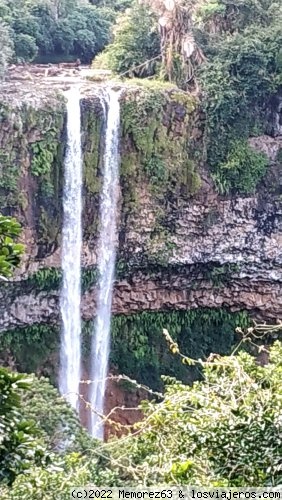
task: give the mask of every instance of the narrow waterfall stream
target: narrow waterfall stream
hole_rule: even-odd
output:
[[[82,208],[82,161],[80,95],[78,89],[74,88],[65,94],[67,98],[67,146],[64,169],[63,220],[62,243],[62,259],[63,281],[60,300],[62,323],[59,385],[60,391],[74,408],[78,409],[78,397],[80,377],[81,324],[80,313],[81,287],[81,256],[82,234],[81,224]]]
[[[98,288],[96,317],[94,325],[94,332],[91,355],[92,370],[91,375],[92,382],[90,399],[92,408],[101,415],[103,411],[110,344],[110,332],[112,297],[115,266],[117,231],[117,213],[119,182],[119,135],[120,115],[119,94],[113,90],[105,89],[105,106],[107,115],[104,159],[103,166],[103,182],[100,205],[100,230],[98,246],[98,271],[99,275]],[[92,411],[91,413],[90,432],[95,438],[103,439],[104,435],[103,423],[100,417]]]

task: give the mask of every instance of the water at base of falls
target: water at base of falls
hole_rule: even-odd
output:
[[[80,95],[78,90],[74,88],[65,94],[67,99],[67,148],[64,167],[63,221],[62,242],[62,261],[63,281],[60,300],[60,305],[63,327],[62,325],[60,361],[59,388],[61,392],[74,408],[78,409],[78,400],[80,376],[81,325],[80,310],[81,286],[81,257],[82,235],[81,223],[82,207],[82,162]]]
[[[113,90],[105,89],[105,106],[107,114],[103,176],[103,183],[100,204],[100,230],[98,246],[98,288],[96,318],[94,324],[94,333],[91,354],[91,380],[92,378],[90,401],[93,409],[91,413],[90,432],[93,437],[103,439],[104,435],[103,421],[100,416],[103,412],[110,344],[110,332],[112,296],[115,266],[117,235],[117,214],[119,191],[119,135],[120,117],[119,94]]]

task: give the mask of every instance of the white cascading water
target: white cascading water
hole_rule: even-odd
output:
[[[63,281],[60,300],[60,305],[62,320],[59,386],[60,391],[74,408],[78,409],[78,400],[80,377],[81,324],[80,310],[81,290],[81,257],[82,235],[81,219],[82,215],[82,160],[80,94],[78,89],[73,88],[65,94],[67,99],[67,147],[64,168],[63,218],[62,245],[62,259]]]
[[[119,191],[119,135],[120,115],[119,94],[111,89],[105,89],[106,126],[105,149],[103,167],[103,183],[100,204],[100,230],[98,248],[98,288],[96,318],[94,324],[94,333],[92,345],[91,360],[92,365],[91,376],[92,380],[90,397],[92,409],[96,410],[91,412],[90,432],[93,437],[103,440],[104,434],[103,421],[96,413],[103,414],[104,401],[110,345],[110,333],[112,298],[116,253],[117,231],[117,214]]]

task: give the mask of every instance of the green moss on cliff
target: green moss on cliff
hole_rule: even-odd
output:
[[[169,350],[162,334],[163,327],[167,329],[171,335],[179,344],[182,352],[194,358],[205,358],[212,352],[223,354],[229,354],[235,341],[235,326],[247,327],[250,323],[246,312],[231,313],[224,309],[196,309],[198,310],[155,312],[145,312],[127,315],[117,315],[112,318],[112,326],[111,364],[117,367],[119,373],[123,373],[156,389],[161,387],[161,375],[171,375],[188,382],[199,377],[200,373],[193,368],[187,371]],[[92,323],[85,325],[85,335],[92,333]]]
[[[60,100],[61,105],[55,110],[49,108],[38,113],[35,117],[32,112],[28,116],[27,123],[40,132],[40,139],[29,144],[30,158],[30,173],[35,179],[35,183],[37,194],[38,224],[37,224],[39,243],[47,251],[55,245],[57,245],[62,221],[62,203],[63,177],[63,161],[65,145],[64,134],[65,112]]]
[[[104,111],[100,98],[94,97],[92,98],[82,98],[81,102],[82,136],[83,164],[84,188],[83,192],[84,200],[84,238],[90,240],[97,235],[98,228],[98,220],[100,193],[102,184],[101,165],[101,160],[103,156],[104,136],[103,132],[105,123]]]
[[[55,383],[58,370],[59,336],[59,329],[56,325],[40,324],[35,324],[30,326],[18,328],[0,333],[0,357],[4,363],[7,358],[11,358],[15,361],[17,370],[29,373],[38,373],[50,377],[53,383]]]
[[[101,180],[98,175],[99,164],[100,162],[101,144],[101,140],[102,120],[97,114],[91,113],[87,118],[86,131],[87,129],[87,139],[86,146],[84,150],[84,167],[85,185],[89,193],[95,194],[100,192],[101,184]]]
[[[190,138],[192,123],[191,116],[195,109],[195,101],[190,95],[175,91],[166,91],[154,88],[150,89],[140,87],[128,92],[121,106],[121,117],[123,141],[123,147],[121,163],[121,171],[122,183],[126,186],[125,195],[130,201],[136,201],[133,182],[138,179],[140,183],[145,180],[151,188],[153,193],[165,195],[166,191],[177,192],[184,185],[186,194],[194,194],[199,187],[200,179],[193,161],[193,154],[190,149]]]
[[[65,110],[64,99],[58,95],[49,100],[41,107],[34,106],[30,103],[24,103],[19,107],[6,103],[0,103],[0,117],[2,128],[2,132],[0,136],[0,204],[3,211],[22,217],[30,223],[37,232],[40,254],[56,245],[61,223],[62,208],[61,203],[62,198],[61,194],[63,178],[64,132]]]
[[[215,171],[212,175],[214,181],[217,189],[222,194],[226,194],[232,191],[240,192],[246,194],[254,192],[260,181],[266,173],[269,162],[267,156],[263,153],[254,151],[248,144],[246,140],[238,140],[231,143],[229,152],[227,154],[226,160],[216,166]]]
[[[117,368],[119,372],[134,378],[156,389],[160,388],[162,384],[160,378],[162,374],[174,376],[189,382],[201,375],[193,369],[188,372],[170,352],[162,334],[163,327],[168,329],[171,335],[179,344],[183,353],[195,358],[204,358],[211,352],[226,354],[230,352],[235,340],[234,333],[236,326],[246,327],[250,324],[246,312],[231,313],[224,309],[199,309],[186,311],[146,312],[135,314],[113,316],[111,331],[112,338],[111,355],[111,365]],[[17,368],[22,371],[33,372],[50,376],[54,382],[58,371],[58,358],[60,338],[59,328],[55,325],[35,324],[28,327],[14,329],[0,334],[0,356],[4,362],[7,357],[11,357],[15,360]],[[90,321],[83,324],[83,357],[85,361],[89,355],[94,322]]]
[[[161,225],[156,227],[156,230],[152,234],[152,244],[159,245],[159,251],[152,254],[143,254],[143,261],[135,263],[129,259],[125,260],[121,258],[118,259],[116,265],[116,276],[117,280],[128,279],[130,280],[133,275],[140,271],[149,276],[154,276],[163,272],[168,273],[167,262],[175,247],[174,243],[170,241],[169,234],[167,230]],[[10,289],[15,288],[15,296],[23,292],[28,293],[32,291],[43,291],[47,292],[59,290],[62,284],[62,268],[48,267],[38,269],[26,279],[10,284],[3,285]],[[197,282],[201,283],[201,279],[210,280],[217,289],[232,280],[234,274],[240,273],[240,264],[228,263],[223,265],[211,262],[204,265],[191,266],[190,272],[195,286]],[[99,275],[97,265],[81,268],[81,280],[82,294],[97,284]],[[179,277],[183,270],[182,266],[179,266]]]
[[[21,171],[22,148],[25,146],[24,141],[21,113],[14,109],[7,102],[0,102],[0,125],[1,129],[0,140],[0,201],[1,209],[8,211],[17,205],[17,196],[19,192],[19,182]]]
[[[21,281],[16,282],[15,285],[19,293],[23,289],[27,292],[33,290],[46,292],[59,290],[62,284],[62,271],[60,268],[50,267],[49,268],[45,267],[38,270],[32,274],[26,279]],[[86,292],[89,288],[97,283],[98,273],[97,266],[90,266],[82,269],[81,276],[81,282],[82,292]]]

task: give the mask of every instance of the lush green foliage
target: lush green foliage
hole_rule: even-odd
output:
[[[11,484],[19,473],[29,469],[33,465],[42,465],[48,461],[43,443],[38,440],[36,427],[34,421],[22,418],[19,389],[27,389],[30,381],[22,375],[10,372],[4,368],[0,368],[0,480]]]
[[[180,364],[168,350],[164,339],[161,333],[163,328],[167,328],[173,337],[180,345],[184,353],[194,358],[205,358],[211,352],[216,352],[220,354],[229,354],[235,342],[234,331],[237,325],[244,327],[249,323],[247,314],[243,312],[232,314],[223,309],[198,309],[200,310],[161,312],[145,312],[138,314],[114,316],[112,323],[112,336],[111,359],[112,364],[118,367],[118,371],[132,377],[154,389],[158,389],[162,386],[161,375],[169,375],[188,382],[200,376],[200,370],[196,367],[187,368]]]
[[[155,73],[157,62],[156,58],[160,53],[160,45],[156,21],[148,6],[135,2],[130,11],[128,11],[119,18],[114,31],[114,40],[106,49],[94,62],[94,67],[102,67],[110,69],[117,73],[122,74],[126,72],[128,76],[149,76]]]
[[[53,56],[64,58],[69,55],[77,56],[83,61],[88,61],[104,47],[109,40],[111,25],[116,16],[112,10],[94,6],[87,1],[77,0],[41,0],[40,2],[24,0],[16,3],[9,0],[0,0],[0,26],[2,47],[0,65],[0,71],[4,71],[7,62],[13,58],[16,61],[32,61],[38,54],[39,58],[44,56],[51,60]]]
[[[45,377],[37,378],[33,375],[30,379],[31,383],[27,389],[21,393],[21,402],[22,414],[25,419],[36,421],[38,428],[38,433],[47,445],[48,449],[58,453],[83,452],[89,448],[89,436],[81,426],[76,415],[72,409],[58,393],[57,389],[55,389]]]
[[[23,60],[24,61],[32,61],[36,56],[38,52],[38,48],[36,44],[36,41],[33,36],[25,33],[16,33],[13,38],[15,55],[16,54],[19,61]]]
[[[194,383],[191,388],[166,377],[166,390],[164,399],[161,403],[149,402],[143,405],[146,419],[134,428],[140,432],[134,437],[129,437],[123,441],[121,458],[119,441],[107,447],[110,453],[113,469],[118,468],[121,479],[127,483],[158,484],[189,484],[203,486],[268,486],[281,484],[282,477],[281,468],[282,444],[281,434],[282,400],[281,378],[282,374],[282,345],[278,342],[271,348],[270,363],[264,367],[258,366],[254,358],[243,352],[237,357],[224,357],[216,356],[214,360],[203,364],[204,380]],[[183,358],[183,362],[190,364],[191,360]],[[175,343],[172,348],[177,351]]]
[[[145,418],[134,426],[135,433],[104,444],[91,441],[83,456],[76,454],[59,455],[51,468],[41,464],[34,465],[15,478],[11,488],[0,486],[2,500],[38,500],[47,497],[53,499],[59,498],[63,500],[69,498],[69,487],[90,484],[109,486],[118,485],[127,486],[139,484],[147,485],[170,484],[180,485],[187,484],[208,487],[276,486],[281,483],[281,443],[282,391],[281,387],[282,365],[282,345],[277,341],[270,350],[270,363],[263,367],[257,364],[254,358],[245,353],[224,357],[215,354],[206,362],[196,361],[181,355],[183,366],[194,364],[203,369],[203,379],[189,387],[165,376],[165,395],[157,401],[147,401],[141,404]],[[5,409],[1,400],[1,412],[7,414],[19,407],[19,393],[23,399],[22,413],[37,419],[41,437],[48,433],[48,442],[54,438],[60,418],[59,413],[59,398],[45,381],[32,379],[35,386],[19,390],[13,385],[13,397]],[[171,350],[177,355],[180,347],[166,334]],[[68,421],[75,422],[74,417],[70,417],[71,410],[66,411],[62,402],[62,412]],[[54,417],[48,409],[48,403],[54,410]],[[47,402],[42,401],[47,390]],[[44,411],[48,414],[44,423]],[[19,380],[19,376],[15,374],[15,380]]]
[[[255,190],[259,182],[266,173],[268,164],[268,158],[262,153],[257,152],[251,149],[247,142],[242,143],[240,139],[232,143],[229,144],[229,149],[226,160],[224,162],[217,164],[215,172],[212,176],[218,190],[222,194],[228,193],[231,191],[235,191],[245,193],[251,193]]]
[[[19,264],[21,256],[24,250],[24,246],[21,244],[15,242],[15,239],[19,236],[21,231],[21,227],[19,223],[13,218],[0,215],[0,280],[8,277],[12,276],[14,270]]]
[[[198,38],[207,56],[207,62],[201,67],[200,78],[204,95],[204,104],[206,115],[208,162],[212,170],[215,182],[220,192],[240,191],[246,193],[253,192],[266,171],[267,161],[264,156],[253,151],[248,147],[246,141],[249,136],[266,132],[269,126],[267,121],[271,98],[277,91],[282,81],[281,65],[279,59],[282,39],[281,18],[281,5],[274,6],[270,1],[254,2],[250,0],[229,4],[222,0],[212,4],[218,8],[213,11],[207,9],[209,2],[201,13],[201,21]]]

